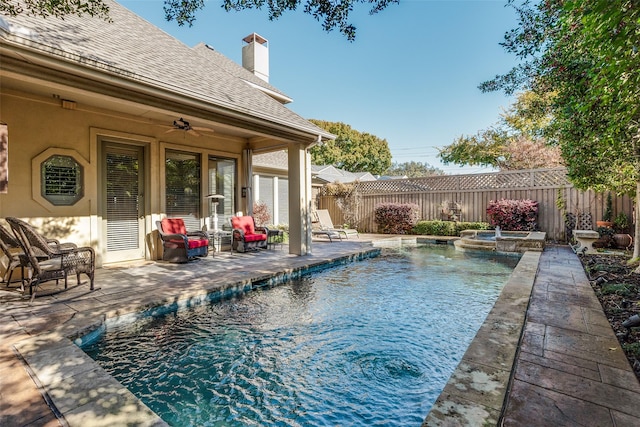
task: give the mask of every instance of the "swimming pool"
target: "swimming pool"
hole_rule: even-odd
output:
[[[420,425],[490,309],[519,258],[485,253],[456,252],[450,245],[408,250],[387,251],[380,257],[327,270],[278,287],[251,292],[236,298],[137,322],[127,326],[109,330],[96,341],[84,344],[84,350],[167,422],[173,426],[194,425]]]

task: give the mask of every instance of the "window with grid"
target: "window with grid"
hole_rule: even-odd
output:
[[[41,193],[44,198],[54,205],[62,206],[74,204],[83,197],[83,168],[75,159],[69,156],[59,155],[54,155],[45,160],[41,165]]]

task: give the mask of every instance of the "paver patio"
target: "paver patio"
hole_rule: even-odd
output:
[[[623,354],[576,257],[568,247],[548,247],[542,255],[527,314],[526,326],[511,379],[512,384],[503,414],[503,426],[640,425],[640,386]],[[37,353],[34,337],[50,338],[55,331],[68,331],[104,318],[137,310],[159,303],[175,301],[176,297],[195,298],[231,283],[247,283],[256,278],[267,278],[275,274],[338,258],[347,258],[371,249],[371,240],[377,236],[361,236],[361,239],[330,243],[316,242],[313,256],[298,257],[287,254],[286,248],[243,254],[222,254],[185,265],[148,262],[136,266],[104,268],[96,271],[96,284],[102,289],[89,294],[84,287],[55,296],[38,298],[33,305],[11,293],[0,292],[0,426],[50,426],[60,425],[14,348],[18,348],[35,368],[42,369]],[[72,389],[54,387],[50,393],[70,425],[98,425],[97,421],[84,419],[76,400],[90,400],[94,391],[80,387]],[[132,413],[145,412],[117,392],[109,393],[105,389],[102,402],[106,408],[126,401]],[[49,373],[40,371],[38,381],[56,385],[63,382],[61,372]],[[56,366],[57,371],[82,369],[82,358],[75,359],[67,355],[67,366]],[[163,425],[161,420],[141,417],[140,422],[126,421],[135,425]],[[438,425],[463,425],[451,418]],[[491,366],[490,361],[474,360],[477,364]],[[126,422],[112,419],[108,426]],[[55,345],[47,351],[56,353]]]

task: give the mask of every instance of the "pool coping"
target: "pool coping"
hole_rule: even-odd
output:
[[[534,251],[527,251],[523,255],[501,292],[493,307],[487,316],[448,382],[423,422],[422,427],[453,425],[495,426],[499,424],[504,411],[504,407],[525,326],[529,303],[542,252]]]
[[[16,343],[13,348],[15,353],[22,361],[47,402],[63,425],[93,426],[112,425],[162,426],[169,425],[99,366],[73,342],[93,330],[103,327],[108,320],[168,305],[189,306],[199,304],[208,299],[213,289],[204,289],[182,295],[178,300],[160,297],[142,304],[130,305],[123,309],[107,311],[96,317],[96,313],[79,313],[63,325],[51,331]],[[538,266],[540,252],[527,252],[522,257],[496,302],[440,396],[422,425],[442,425],[444,418],[448,425],[455,418],[462,424],[471,425],[496,424],[500,416],[525,319],[529,299]],[[428,243],[453,243],[450,241],[403,237],[385,240],[371,249],[364,249],[334,258],[317,260],[305,265],[269,273],[217,287],[214,291],[225,292],[242,292],[255,287],[272,285],[296,275],[380,254],[380,247],[414,245]]]

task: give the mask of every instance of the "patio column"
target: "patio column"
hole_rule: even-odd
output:
[[[252,174],[252,156],[253,150],[249,149],[244,149],[242,153],[243,173],[242,181],[244,184],[243,190],[242,190],[244,198],[244,214],[249,216],[253,215],[253,204],[254,198],[252,188],[253,190],[252,181],[253,183]]]
[[[299,255],[306,255],[311,254],[311,220],[310,216],[311,208],[311,173],[310,156],[304,147],[299,144],[289,143],[288,150],[288,175],[289,197],[289,253]]]

